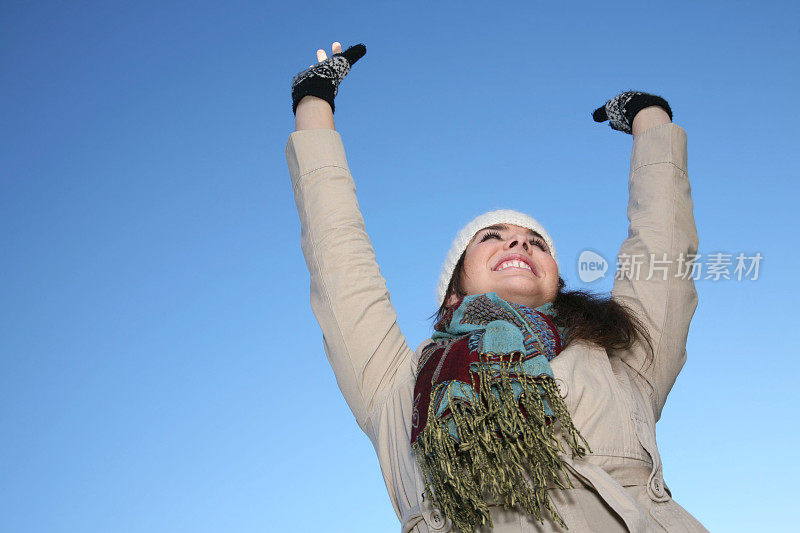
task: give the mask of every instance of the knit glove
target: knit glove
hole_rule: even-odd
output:
[[[295,75],[292,81],[292,90],[293,112],[296,116],[297,105],[303,97],[310,95],[326,100],[334,111],[334,100],[338,92],[338,86],[348,73],[352,65],[366,53],[366,48],[364,44],[357,44],[340,53],[335,54],[321,62]]]
[[[622,93],[607,101],[604,106],[597,108],[593,113],[593,119],[597,122],[602,122],[608,120],[611,128],[625,133],[632,134],[632,125],[635,115],[644,108],[651,106],[659,106],[663,108],[672,120],[672,112],[667,101],[658,96],[636,91],[629,91]]]

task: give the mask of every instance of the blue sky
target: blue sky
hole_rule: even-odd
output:
[[[640,89],[667,97],[689,140],[689,168],[701,253],[762,254],[758,280],[698,280],[699,304],[688,340],[688,358],[657,427],[666,480],[676,500],[714,531],[790,530],[794,514],[798,352],[790,333],[797,330],[797,199],[799,5],[795,2],[671,2],[667,4],[519,2],[351,2],[250,2],[4,2],[0,8],[0,144],[0,276],[0,530],[9,532],[396,531],[398,527],[370,442],[360,432],[339,393],[308,300],[308,282],[284,151],[293,123],[289,86],[293,75],[315,61],[316,48],[365,43],[368,50],[340,87],[335,111],[369,233],[407,338],[412,347],[428,336],[438,270],[455,232],[474,215],[497,206],[524,210],[543,222],[554,238],[567,285],[608,292],[611,279],[581,283],[576,258],[587,248],[611,259],[626,235],[627,174],[632,138],[591,121],[590,111],[624,89]]]

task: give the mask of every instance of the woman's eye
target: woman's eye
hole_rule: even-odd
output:
[[[539,241],[534,239],[530,241],[530,244],[538,246],[541,250],[547,252],[547,250],[545,244],[541,241]]]
[[[481,242],[483,242],[491,238],[495,238],[500,239],[500,235],[498,233],[492,232],[488,232],[482,237]]]

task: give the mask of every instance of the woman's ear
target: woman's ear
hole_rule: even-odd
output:
[[[456,304],[459,300],[459,299],[455,294],[451,294],[446,300],[446,307],[450,308],[451,307]]]

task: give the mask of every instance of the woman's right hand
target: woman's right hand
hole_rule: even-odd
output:
[[[342,53],[342,48],[341,43],[337,42],[332,42],[332,56],[338,53]],[[324,49],[318,49],[316,53],[318,62],[322,62],[328,58]],[[315,65],[309,65],[309,68],[311,68]]]
[[[355,45],[342,52],[340,43],[334,42],[332,46],[332,56],[328,59],[323,49],[317,50],[318,64],[309,66],[309,68],[295,75],[292,81],[292,89],[293,111],[296,115],[300,101],[309,95],[322,99],[330,105],[331,113],[335,112],[334,99],[338,92],[338,86],[348,73],[350,69],[366,52],[366,47],[362,44]]]

